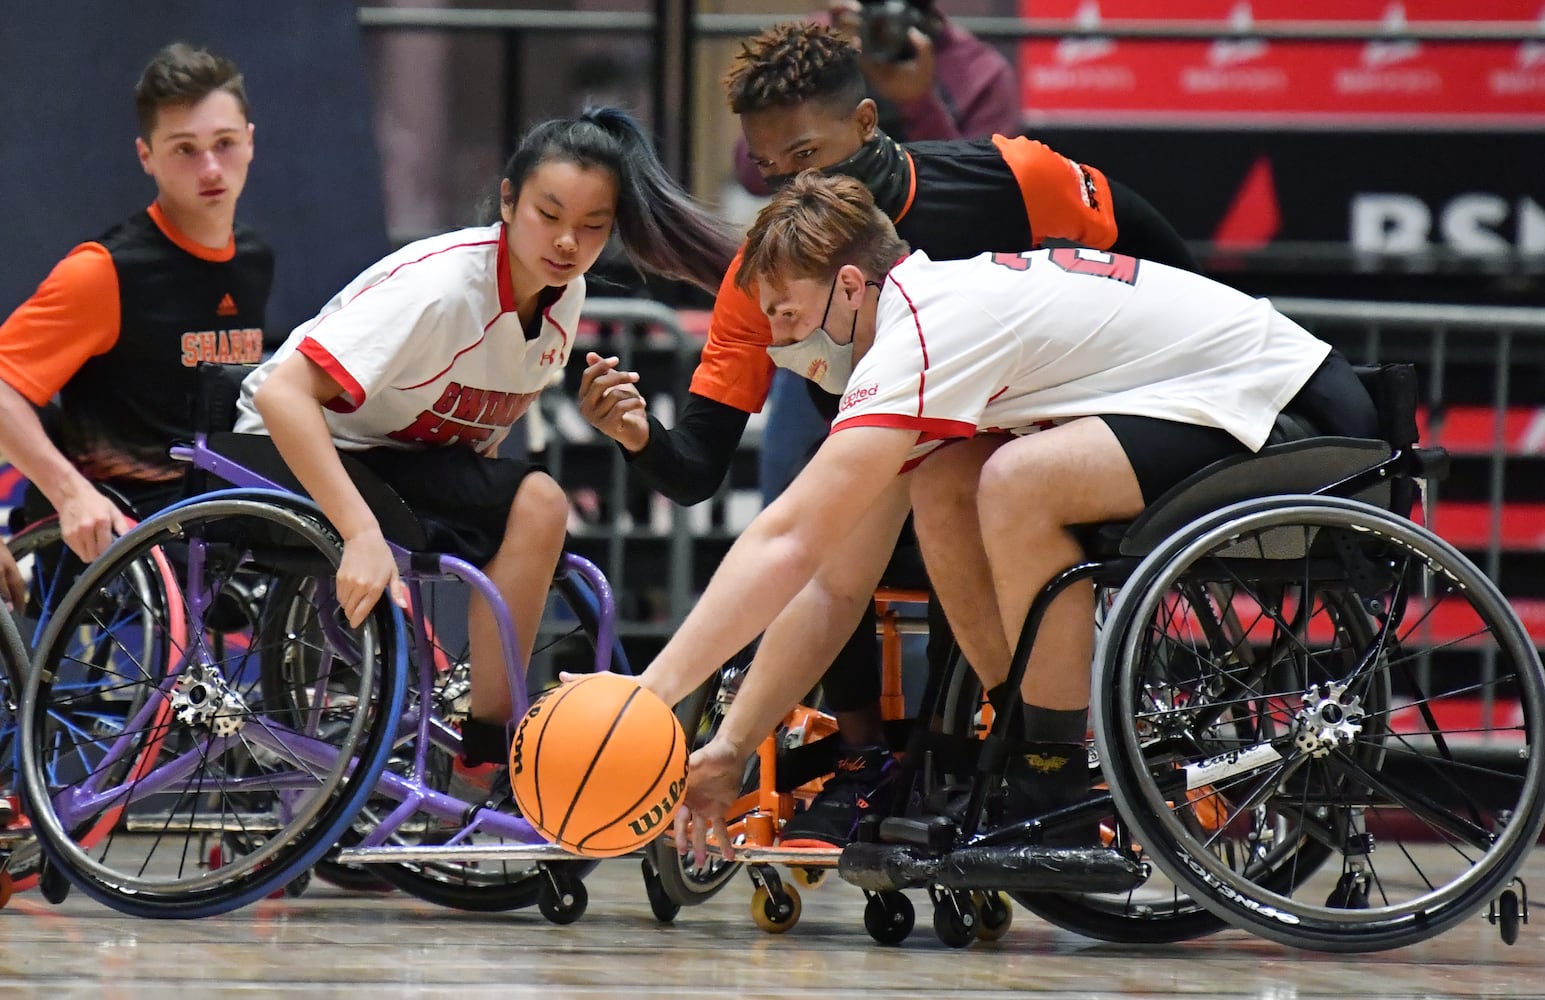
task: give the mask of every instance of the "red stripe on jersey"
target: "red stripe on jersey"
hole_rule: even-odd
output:
[[[926,373],[929,363],[926,341],[921,326],[917,310],[912,300],[898,280],[897,281],[892,272],[888,277],[905,299],[913,316],[923,358],[923,369],[919,373],[918,408],[918,415],[920,419],[923,411],[923,399],[926,380]]]
[[[517,302],[512,277],[508,263],[506,233],[506,225],[501,221],[496,256],[497,284],[499,303],[501,313],[515,311],[517,307]]]
[[[1009,386],[1005,386],[988,398],[987,403],[990,403],[1001,396],[1008,391]]]
[[[500,316],[495,316],[484,329],[484,335],[470,345],[455,353],[446,366],[441,370],[427,379],[414,385],[393,387],[402,391],[416,389],[435,381],[443,376],[454,367],[457,361],[463,354],[476,348],[486,339],[486,331]]]
[[[978,430],[975,424],[963,421],[908,416],[903,414],[877,413],[866,414],[844,419],[840,417],[831,429],[832,434],[847,428],[870,426],[915,430],[919,432],[919,443],[937,440],[974,437]]]
[[[563,339],[563,345],[566,351],[568,349],[570,340],[570,335],[563,327],[554,320],[551,314],[551,310],[562,297],[569,287],[566,283],[561,289],[559,296],[551,303],[547,307],[543,314],[546,321],[552,324],[560,333]]]
[[[357,410],[365,400],[365,392],[362,387],[325,347],[313,339],[307,337],[297,346],[297,351],[324,370],[350,397],[350,402],[345,403],[336,399],[328,401],[325,405],[336,412],[347,413]]]
[[[399,264],[383,277],[362,289],[352,298],[338,309],[320,318],[313,330],[318,326],[350,304],[357,300],[367,292],[387,281],[403,269],[443,253],[457,249],[492,245],[496,243],[502,247],[503,239],[498,240],[474,242],[454,245],[430,252],[419,258]],[[500,269],[502,274],[508,269]]]

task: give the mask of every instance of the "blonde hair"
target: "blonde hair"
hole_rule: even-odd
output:
[[[740,266],[735,277],[736,285],[744,290],[768,279],[778,283],[794,279],[831,279],[841,267],[852,263],[871,276],[883,276],[909,249],[897,235],[890,219],[878,209],[868,188],[853,178],[807,170],[776,192],[757,217],[748,234]]]

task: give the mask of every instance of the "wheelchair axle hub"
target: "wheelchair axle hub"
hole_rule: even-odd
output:
[[[243,727],[248,709],[238,694],[229,687],[219,669],[213,665],[193,664],[179,677],[172,690],[171,705],[173,716],[180,723],[190,726],[206,725],[212,734],[219,737],[234,735]]]
[[[1325,757],[1335,748],[1349,746],[1362,729],[1362,721],[1366,714],[1356,695],[1348,695],[1346,684],[1322,684],[1311,687],[1303,697],[1301,710],[1297,713],[1297,732],[1294,743],[1299,750],[1315,757]]]

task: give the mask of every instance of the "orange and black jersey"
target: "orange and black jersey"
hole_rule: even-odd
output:
[[[274,268],[272,251],[248,229],[238,225],[225,248],[208,248],[182,234],[154,204],[94,240],[77,246],[54,268],[35,293],[0,326],[0,377],[38,407],[60,396],[60,448],[91,481],[140,483],[170,481],[184,470],[168,458],[168,446],[191,438],[195,368],[200,361],[255,363],[262,359],[264,316]]]
[[[901,146],[912,168],[908,196],[894,220],[899,237],[936,260],[968,258],[987,251],[1020,251],[1055,241],[1111,250],[1193,270],[1196,264],[1175,230],[1139,196],[1107,178],[1097,168],[1072,161],[1033,139],[995,136],[990,139],[926,141]],[[765,350],[771,344],[771,328],[754,292],[737,288],[733,280],[741,259],[737,256],[719,289],[704,350],[675,430],[668,431],[652,420],[648,446],[630,459],[656,489],[679,503],[695,503],[711,495],[723,479],[749,413],[760,410],[770,390],[774,367]]]

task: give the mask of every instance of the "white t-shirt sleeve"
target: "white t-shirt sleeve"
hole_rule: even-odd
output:
[[[343,389],[349,401],[338,409],[355,410],[368,398],[412,371],[417,357],[431,355],[444,361],[458,346],[444,343],[439,331],[459,329],[465,325],[447,322],[445,312],[461,305],[459,295],[442,296],[420,279],[422,275],[398,275],[370,285],[335,309],[318,317],[296,349],[326,371]]]
[[[1019,364],[1017,341],[996,335],[998,322],[967,297],[942,289],[934,292],[894,279],[877,315],[877,339],[850,379],[833,430],[856,426],[885,426],[911,428],[919,432],[919,443],[974,436],[989,400],[1005,386]]]

